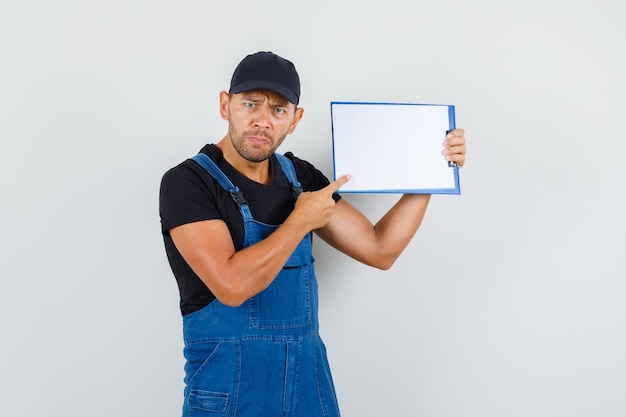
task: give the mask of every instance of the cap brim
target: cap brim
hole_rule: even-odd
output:
[[[298,98],[294,92],[282,85],[274,82],[265,80],[259,81],[251,81],[240,83],[230,89],[232,93],[237,94],[247,91],[256,90],[263,90],[263,89],[272,91],[280,95],[286,99],[293,104],[298,105]]]

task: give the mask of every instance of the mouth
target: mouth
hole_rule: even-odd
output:
[[[266,139],[257,137],[248,137],[248,141],[254,144],[256,144],[261,145],[270,143]]]
[[[254,133],[247,135],[246,136],[248,141],[256,145],[262,145],[271,144],[271,138],[269,138],[266,134],[262,133],[254,132]]]

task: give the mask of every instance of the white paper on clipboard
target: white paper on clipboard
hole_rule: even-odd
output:
[[[335,179],[345,174],[351,174],[351,180],[341,188],[339,192],[370,193],[384,192],[391,193],[460,194],[458,167],[450,167],[441,152],[447,131],[455,128],[454,106],[446,105],[356,102],[331,102],[331,113],[334,175]]]

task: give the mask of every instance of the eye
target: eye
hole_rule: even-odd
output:
[[[285,109],[283,108],[278,107],[274,109],[277,114],[283,114],[285,113]]]
[[[244,105],[248,108],[253,108],[257,105],[255,103],[249,102],[245,102]]]

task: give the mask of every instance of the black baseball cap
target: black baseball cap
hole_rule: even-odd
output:
[[[236,94],[247,91],[258,89],[265,89],[273,91],[277,93],[292,103],[297,105],[299,101],[300,91],[300,82],[298,74],[293,63],[269,51],[261,51],[247,56],[239,63],[234,72],[231,81],[230,88],[230,92]]]

